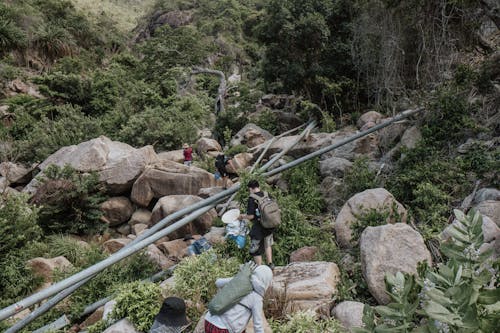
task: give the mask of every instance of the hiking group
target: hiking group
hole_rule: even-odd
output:
[[[245,220],[250,221],[252,225],[249,233],[250,239],[249,253],[253,258],[253,262],[249,262],[241,266],[239,272],[231,278],[218,278],[215,283],[218,291],[208,305],[208,310],[204,316],[203,327],[205,333],[244,333],[247,326],[252,318],[254,333],[264,333],[264,315],[263,308],[264,296],[272,281],[274,267],[272,258],[273,233],[281,220],[279,208],[275,200],[270,197],[268,193],[261,190],[258,180],[250,180],[247,186],[249,193],[245,215],[238,212],[230,218],[245,225]],[[168,297],[164,302],[153,323],[150,333],[171,333],[186,332],[190,325],[186,316],[186,306],[184,300],[176,297]],[[231,182],[229,178],[230,174],[226,167],[232,163],[231,158],[219,153],[215,160],[215,166],[217,171],[214,175],[216,179],[222,178],[224,188],[228,187]],[[211,245],[203,238],[195,241],[191,235],[187,235],[184,240],[189,242],[189,255],[197,255],[209,249]],[[184,164],[188,166],[192,166],[193,156],[193,150],[189,144],[183,144]],[[266,265],[262,264],[265,256]],[[247,234],[249,229],[245,228]]]

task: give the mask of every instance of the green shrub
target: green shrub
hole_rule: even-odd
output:
[[[0,292],[2,296],[0,300],[0,307],[4,307],[13,303],[17,300],[31,294],[41,283],[43,279],[33,274],[32,270],[26,267],[26,260],[30,259],[16,252],[12,252],[9,254],[3,255],[0,264]]]
[[[381,207],[377,209],[372,208],[368,210],[363,212],[361,215],[355,216],[356,220],[351,226],[352,234],[352,240],[357,241],[366,227],[373,226],[378,226],[386,224],[386,220],[391,214],[391,210],[387,207]]]
[[[376,173],[371,170],[370,171],[368,158],[363,156],[364,157],[357,158],[354,162],[352,168],[346,171],[344,177],[343,190],[342,196],[344,200],[348,200],[351,196],[355,194],[371,188],[375,188],[379,186],[379,183],[376,176]]]
[[[0,193],[0,233],[2,237],[0,244],[0,256],[4,256],[13,250],[21,248],[39,239],[41,235],[41,230],[37,223],[38,213],[38,209],[32,206],[27,203],[28,199],[27,195],[9,195],[6,193]]]
[[[233,276],[238,270],[239,265],[238,261],[233,258],[223,258],[217,255],[215,251],[211,250],[199,255],[186,258],[181,261],[176,268],[173,275],[174,283],[174,288],[164,291],[164,296],[177,296],[190,301],[195,306],[188,308],[188,314],[192,322],[196,322],[202,314],[204,310],[204,304],[207,304],[215,294],[217,290],[215,283],[216,279],[221,278],[225,278]]]
[[[298,166],[284,173],[284,177],[288,182],[290,189],[290,194],[294,196],[296,201],[299,203],[299,207],[304,213],[311,214],[319,214],[324,208],[325,204],[319,189],[320,179],[318,159],[314,159]]]
[[[53,72],[53,73],[38,77],[34,79],[34,82],[38,84],[40,92],[44,95],[51,98],[55,101],[61,101],[82,106],[86,106],[90,101],[91,87],[91,81],[88,79],[83,77],[78,74],[64,74],[61,72]]]
[[[287,316],[286,321],[282,322],[278,321],[269,321],[273,332],[278,333],[334,333],[347,332],[338,321],[332,318],[324,319],[317,319],[317,315],[312,310],[307,312],[297,312],[291,315]]]
[[[449,195],[431,183],[419,183],[413,192],[414,199],[412,202],[412,211],[418,222],[419,226],[423,233],[425,239],[428,239],[438,234],[448,223],[449,211],[449,207],[451,199]]]
[[[247,152],[248,148],[246,145],[237,145],[228,149],[225,153],[225,155],[230,156],[234,156],[240,153],[244,153]]]
[[[258,117],[255,121],[255,124],[271,133],[271,134],[276,135],[277,135],[279,130],[279,126],[278,119],[275,113],[274,113],[270,110],[266,110],[262,112],[261,112]]]
[[[68,165],[62,168],[55,165],[51,165],[44,170],[43,175],[39,177],[39,185],[36,193],[32,200],[33,203],[40,206],[39,223],[43,230],[48,233],[63,233],[92,234],[104,229],[105,225],[100,219],[102,215],[100,205],[105,199],[98,177],[97,173],[81,174]]]
[[[155,317],[161,306],[161,290],[159,286],[153,283],[133,282],[128,284],[124,284],[119,290],[117,296],[114,298],[117,302],[111,314],[111,317],[117,320],[124,318],[127,318],[140,332],[147,332],[152,325]]]

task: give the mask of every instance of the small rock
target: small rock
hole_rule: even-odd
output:
[[[148,246],[146,251],[146,255],[162,269],[166,269],[174,265],[176,263],[175,262],[166,257],[159,248],[152,244]]]
[[[223,227],[211,227],[209,232],[204,235],[205,238],[212,244],[221,244],[225,242],[225,236],[224,238],[225,232],[225,228]]]
[[[162,250],[164,254],[170,257],[182,258],[186,256],[187,256],[188,252],[187,253],[188,243],[182,239],[177,239],[170,241],[161,243],[158,247],[161,251]]]
[[[363,314],[364,304],[359,302],[351,301],[343,301],[333,308],[332,312],[332,316],[339,320],[343,327],[347,329],[352,332],[351,328],[360,327],[364,326],[362,318],[363,318]]]
[[[4,162],[0,164],[0,175],[6,178],[9,183],[14,184],[24,184],[28,183],[31,179],[31,174],[32,170],[25,167],[19,164],[14,163],[10,162]]]
[[[106,251],[112,254],[118,251],[132,241],[128,238],[119,238],[117,239],[111,239],[105,242],[104,243],[103,245]]]
[[[104,310],[104,306],[101,306],[96,310],[79,325],[79,328],[82,330],[96,323],[103,318]]]
[[[131,233],[131,226],[128,224],[124,224],[116,228],[116,231],[121,234],[121,235],[126,236]]]
[[[357,127],[361,129],[364,125],[370,122],[376,124],[382,120],[383,116],[379,113],[375,111],[369,111],[361,115],[357,122]]]
[[[148,225],[140,223],[136,224],[135,223],[132,227],[133,234],[135,234],[137,236],[141,234],[144,230],[148,229]]]
[[[319,165],[321,177],[326,177],[330,176],[335,177],[342,178],[347,170],[351,168],[353,163],[346,159],[338,157],[331,157],[320,161]]]
[[[500,201],[494,200],[486,200],[479,203],[479,204],[475,206],[475,210],[488,217],[491,219],[500,227]]]
[[[140,333],[140,332],[136,330],[132,323],[127,319],[122,319],[109,327],[102,333]]]
[[[128,223],[128,224],[132,226],[136,224],[142,224],[151,225],[151,217],[152,213],[148,210],[140,208],[133,213]]]
[[[231,159],[231,164],[227,164],[226,168],[229,173],[238,173],[238,171],[243,170],[250,166],[253,159],[253,155],[250,153],[240,153],[236,155]]]
[[[108,222],[110,226],[115,226],[127,222],[133,213],[133,209],[132,204],[128,198],[121,196],[123,197],[114,197],[109,199],[101,204],[101,209],[104,213],[104,219]]]
[[[221,146],[216,140],[208,138],[200,138],[196,143],[196,151],[198,155],[203,156],[209,152],[222,152],[222,148]]]
[[[46,282],[51,282],[53,277],[53,273],[57,270],[58,271],[67,271],[72,270],[73,266],[64,256],[57,257],[48,259],[40,257],[32,259],[27,262],[28,266],[33,270],[36,275],[43,277]]]
[[[313,261],[319,249],[315,246],[306,246],[308,247],[303,247],[294,251],[290,254],[290,262],[304,262]]]
[[[422,236],[416,231],[406,224],[400,223],[372,227],[367,227],[361,235],[360,242],[360,253],[363,276],[368,285],[370,292],[380,304],[387,304],[390,300],[385,289],[385,275],[388,273],[395,274],[398,272],[417,274],[417,266],[419,262],[427,261],[430,267],[432,263],[431,255],[426,247]]]
[[[421,132],[417,126],[412,126],[405,131],[400,141],[401,145],[411,149],[415,148],[417,144],[422,138]]]

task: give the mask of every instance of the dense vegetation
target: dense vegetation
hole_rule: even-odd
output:
[[[449,222],[450,213],[475,185],[499,187],[500,148],[483,143],[498,135],[498,124],[491,120],[498,106],[498,59],[492,56],[496,48],[482,37],[485,1],[455,0],[220,0],[101,0],[6,0],[0,4],[0,159],[30,164],[40,162],[58,149],[102,135],[139,147],[152,144],[157,151],[178,149],[183,142],[195,142],[199,130],[208,128],[224,146],[249,120],[277,135],[284,128],[278,113],[268,108],[257,110],[256,105],[265,93],[294,94],[293,107],[282,109],[304,120],[318,118],[323,132],[331,132],[345,125],[353,125],[364,110],[374,109],[387,116],[419,104],[427,110],[416,122],[423,136],[414,149],[399,149],[388,162],[392,167],[378,175],[371,167],[369,159],[361,156],[345,174],[337,202],[339,206],[355,193],[383,185],[409,210],[410,218],[433,251],[446,256],[440,268],[426,268],[418,278],[398,275],[388,278],[388,285],[404,291],[391,294],[393,303],[385,307],[367,308],[366,326],[379,332],[402,325],[401,333],[422,323],[433,333],[432,320],[439,321],[441,329],[468,327],[487,329],[493,320],[489,292],[485,291],[486,273],[483,260],[458,257],[461,248],[437,246],[437,236]],[[75,266],[70,272],[59,272],[56,281],[107,257],[96,240],[106,230],[99,207],[106,195],[95,174],[80,174],[69,167],[49,167],[39,179],[40,189],[35,197],[0,195],[0,308],[34,292],[43,282],[24,265],[29,258],[64,256]],[[282,207],[283,221],[275,234],[274,259],[276,265],[288,264],[290,252],[314,244],[319,250],[315,259],[337,262],[343,278],[335,301],[356,300],[375,305],[362,276],[358,250],[341,251],[334,242],[330,216],[319,190],[321,179],[316,160],[283,174],[289,190],[281,190],[265,185]],[[114,317],[126,317],[146,331],[158,306],[158,286],[133,282],[154,274],[160,268],[140,254],[104,271],[70,298],[69,303],[54,309],[27,328],[37,328],[67,312],[74,322],[85,305],[117,291],[119,302]],[[218,264],[213,266],[214,253],[183,261],[174,273],[175,293],[194,302],[198,306],[190,307],[190,319],[197,320],[214,291],[214,278],[234,274],[238,263],[249,259],[248,249],[240,250],[230,243],[217,248]],[[270,323],[276,332],[341,332],[335,320],[316,321],[308,312],[289,317],[277,318]],[[241,81],[229,81],[223,113],[213,111],[219,83],[217,76],[192,73],[195,68],[208,68],[241,75]],[[357,217],[353,230],[355,241],[365,227],[382,223],[390,212],[381,208]],[[468,230],[468,245],[477,247],[480,237],[475,218],[457,215]],[[474,289],[482,295],[477,299],[456,296],[456,288]],[[247,195],[244,184],[252,177],[265,183],[261,176],[242,174],[241,203]],[[15,90],[13,80],[35,88],[39,93]],[[434,304],[421,305],[431,297],[448,318],[439,317]],[[456,150],[470,138],[479,138],[463,153]],[[208,158],[196,164],[212,172],[213,160]],[[228,155],[246,151],[245,145],[228,148]],[[109,323],[98,322],[90,332],[101,332]],[[77,236],[89,241],[89,247],[75,241]],[[467,273],[481,268],[479,278]],[[393,309],[405,309],[396,316]]]

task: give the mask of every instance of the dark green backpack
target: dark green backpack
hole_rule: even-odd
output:
[[[253,291],[253,286],[251,282],[251,277],[253,269],[256,266],[252,263],[246,263],[240,270],[229,282],[220,289],[210,302],[208,308],[212,315],[221,315],[230,309],[241,301],[240,300]]]

